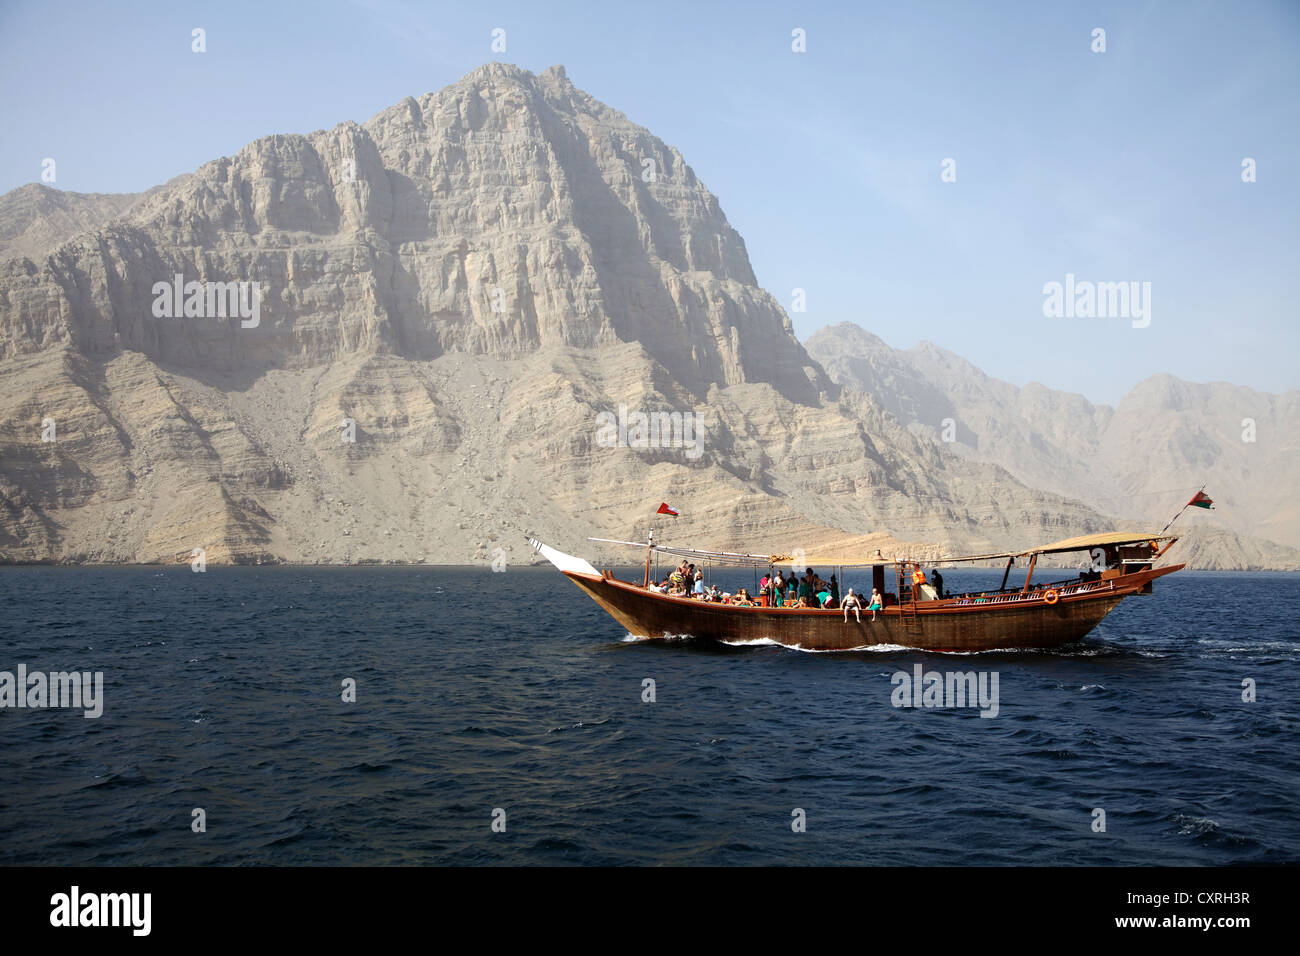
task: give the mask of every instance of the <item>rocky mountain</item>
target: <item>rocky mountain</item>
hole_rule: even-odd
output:
[[[1176,528],[1199,527],[1227,556],[1218,560],[1206,548],[1197,560],[1202,566],[1293,565],[1300,542],[1300,509],[1292,492],[1300,483],[1300,392],[1272,395],[1224,383],[1192,384],[1167,375],[1156,375],[1131,389],[1116,407],[1092,404],[1080,395],[1054,391],[1034,382],[1022,388],[990,377],[965,360],[925,341],[911,350],[896,350],[862,328],[847,323],[820,330],[804,344],[839,385],[871,394],[904,428],[970,460],[997,464],[1027,484],[1079,500],[1102,512],[1161,527],[1203,482],[1216,502],[1216,511],[1184,513]]]
[[[32,183],[0,196],[0,259],[38,257],[79,233],[97,228],[124,213],[140,198],[140,194],[83,194],[59,190],[42,184]]]
[[[775,551],[850,539],[925,554],[1007,547],[1109,527],[1113,520],[1063,494],[1026,487],[997,465],[963,456],[912,431],[871,393],[839,387],[799,343],[781,306],[758,286],[741,237],[677,151],[573,86],[559,66],[537,74],[494,62],[439,92],[405,100],[368,120],[310,134],[268,136],[145,195],[43,251],[33,251],[64,227],[16,216],[6,228],[33,241],[0,266],[0,561],[187,562],[199,547],[208,562],[528,561],[523,531],[610,562],[636,556],[594,548],[585,537],[641,537],[659,500],[683,511],[677,522],[660,522],[660,537]],[[652,432],[637,417],[659,413]]]

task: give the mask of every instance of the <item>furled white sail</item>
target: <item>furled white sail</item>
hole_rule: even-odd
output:
[[[600,577],[600,572],[584,559],[563,553],[533,538],[529,538],[528,542],[534,550],[563,572],[580,573]]]

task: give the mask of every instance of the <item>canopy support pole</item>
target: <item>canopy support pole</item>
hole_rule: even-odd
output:
[[[1030,584],[1037,560],[1038,554],[1034,553],[1031,557],[1030,563],[1025,582],[1020,593],[1024,594],[1028,592]]]

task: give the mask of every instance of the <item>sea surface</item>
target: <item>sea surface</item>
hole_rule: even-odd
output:
[[[1066,865],[1300,863],[1300,625],[1300,574],[1182,572],[1156,582],[1154,595],[1127,599],[1083,644],[1057,651],[944,655],[902,650],[808,653],[771,646],[725,646],[689,640],[635,641],[572,584],[550,568],[220,568],[182,568],[0,568],[0,671],[103,671],[103,715],[88,720],[79,709],[0,709],[0,863],[65,865],[786,864],[876,865],[1062,864]],[[998,676],[998,716],[984,719],[977,708],[895,708],[893,674],[976,670]],[[945,571],[948,589],[997,586],[999,571]],[[345,680],[355,681],[355,702],[343,701]],[[202,809],[207,830],[195,833],[195,809]]]

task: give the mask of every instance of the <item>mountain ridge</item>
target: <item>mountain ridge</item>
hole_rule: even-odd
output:
[[[906,428],[973,460],[1000,464],[1022,481],[1080,500],[1106,513],[1157,521],[1157,528],[1203,483],[1220,506],[1214,517],[1227,531],[1293,550],[1300,542],[1300,514],[1286,495],[1296,477],[1295,425],[1300,424],[1300,391],[1271,394],[1223,382],[1193,383],[1159,372],[1134,385],[1115,406],[1092,403],[1080,394],[1056,391],[1033,381],[1021,387],[989,376],[961,357],[928,344],[900,351],[849,322],[821,329],[805,341],[806,348],[841,386],[872,392]]]

